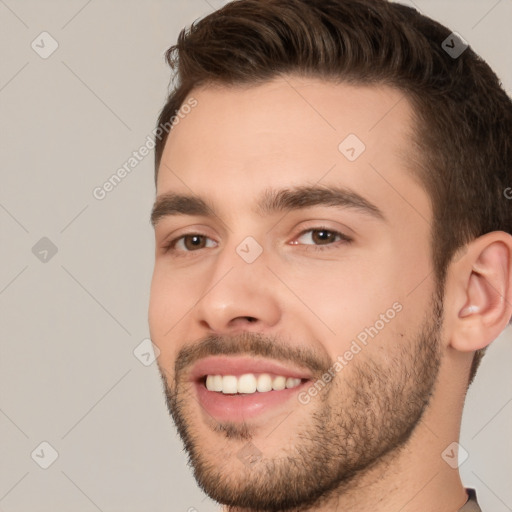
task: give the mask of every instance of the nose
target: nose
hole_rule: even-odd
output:
[[[233,250],[219,256],[204,290],[202,298],[198,302],[195,313],[197,322],[204,328],[215,334],[229,334],[241,330],[248,330],[261,332],[276,326],[280,322],[281,312],[278,297],[272,286],[275,282],[275,278],[267,268],[264,256],[260,256],[255,262],[249,263],[242,260],[237,253]]]

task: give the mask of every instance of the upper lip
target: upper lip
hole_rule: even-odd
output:
[[[233,375],[238,376],[251,373],[267,373],[287,377],[306,379],[312,379],[311,372],[303,368],[284,364],[273,360],[259,358],[252,356],[242,356],[238,357],[228,356],[211,356],[199,360],[192,368],[190,374],[190,380],[197,381],[208,375]]]

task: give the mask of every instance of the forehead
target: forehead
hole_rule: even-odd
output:
[[[408,155],[412,153],[411,146],[413,123],[411,105],[402,92],[386,86],[361,86],[288,76],[276,79],[260,85],[230,87],[210,86],[193,90],[190,96],[198,102],[171,131],[164,150],[158,178],[157,193],[184,192],[210,196],[213,202],[229,199],[234,205],[237,198],[241,207],[249,203],[256,194],[269,187],[278,188],[308,184],[337,185],[351,188],[384,205],[399,201],[407,203],[425,218],[429,217],[430,204],[426,193],[408,164]]]

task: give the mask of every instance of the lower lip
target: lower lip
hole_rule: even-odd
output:
[[[220,392],[209,391],[205,386],[203,382],[196,382],[195,385],[198,398],[200,404],[208,414],[217,420],[223,421],[240,422],[245,420],[254,418],[268,411],[278,408],[297,395],[304,387],[308,385],[309,381],[305,381],[294,388],[288,388],[279,391],[257,392],[250,394],[224,394]]]

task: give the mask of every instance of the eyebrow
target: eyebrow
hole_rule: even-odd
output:
[[[386,217],[378,207],[356,192],[344,187],[330,187],[329,186],[300,186],[282,189],[266,189],[257,203],[255,211],[262,216],[319,206],[336,207],[346,209],[352,209],[381,221],[386,221]],[[203,198],[193,195],[185,195],[174,193],[167,193],[157,197],[151,213],[151,222],[154,227],[159,220],[166,216],[183,215],[213,217],[217,215],[213,207],[208,204]]]

